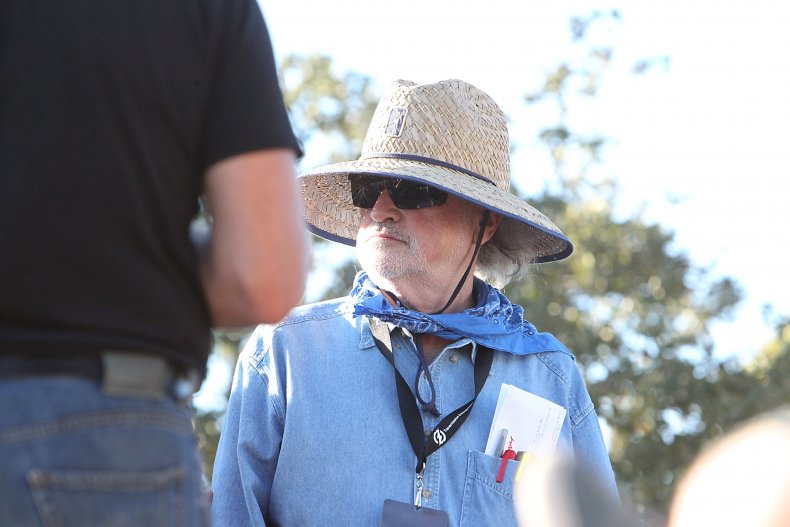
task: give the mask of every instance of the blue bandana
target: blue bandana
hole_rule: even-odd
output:
[[[534,326],[523,318],[523,308],[513,303],[497,289],[475,278],[475,284],[479,302],[478,306],[456,313],[431,315],[406,309],[402,306],[393,307],[363,270],[356,275],[351,295],[351,303],[354,315],[374,317],[417,334],[428,333],[449,340],[467,338],[480,345],[516,355],[525,355],[538,352],[559,351],[572,356],[565,346],[551,334],[538,332]]]

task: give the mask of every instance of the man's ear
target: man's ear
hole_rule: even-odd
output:
[[[492,238],[503,219],[503,216],[499,214],[494,212],[490,212],[486,226],[481,244],[485,244]]]

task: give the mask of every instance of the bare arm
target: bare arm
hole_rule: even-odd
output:
[[[201,277],[215,327],[240,327],[279,321],[299,301],[303,293],[308,259],[307,235],[303,225],[303,207],[295,176],[295,155],[290,149],[272,149],[245,153],[218,162],[209,168],[206,175],[205,188],[209,209],[213,219],[213,231],[201,265]]]

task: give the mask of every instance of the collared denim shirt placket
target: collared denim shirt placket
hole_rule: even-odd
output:
[[[476,350],[475,344],[468,339],[462,339],[451,343],[441,350],[428,366],[433,380],[437,409],[441,412],[438,417],[420,409],[424,433],[427,437],[447,414],[456,408],[452,403],[447,404],[448,396],[447,390],[459,390],[471,394],[464,401],[469,400],[474,394],[473,358]],[[414,392],[414,381],[419,365],[418,353],[412,336],[406,331],[390,325],[390,329],[396,366]],[[436,509],[441,509],[440,491],[443,456],[443,447],[428,457],[422,476],[421,506]],[[430,386],[425,375],[421,373],[417,388],[424,400],[430,399]],[[463,372],[454,371],[449,383],[444,383],[443,374],[447,368],[464,368]],[[460,350],[471,344],[472,348],[471,357]],[[468,386],[457,386],[459,378],[469,380]],[[413,489],[415,496],[418,491],[418,481],[415,474]],[[455,363],[450,359],[456,357]]]

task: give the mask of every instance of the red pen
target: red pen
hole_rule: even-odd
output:
[[[506,471],[507,465],[507,461],[516,459],[516,451],[512,449],[513,439],[511,435],[509,443],[502,455],[502,460],[500,464],[496,479],[496,483],[502,483]]]

